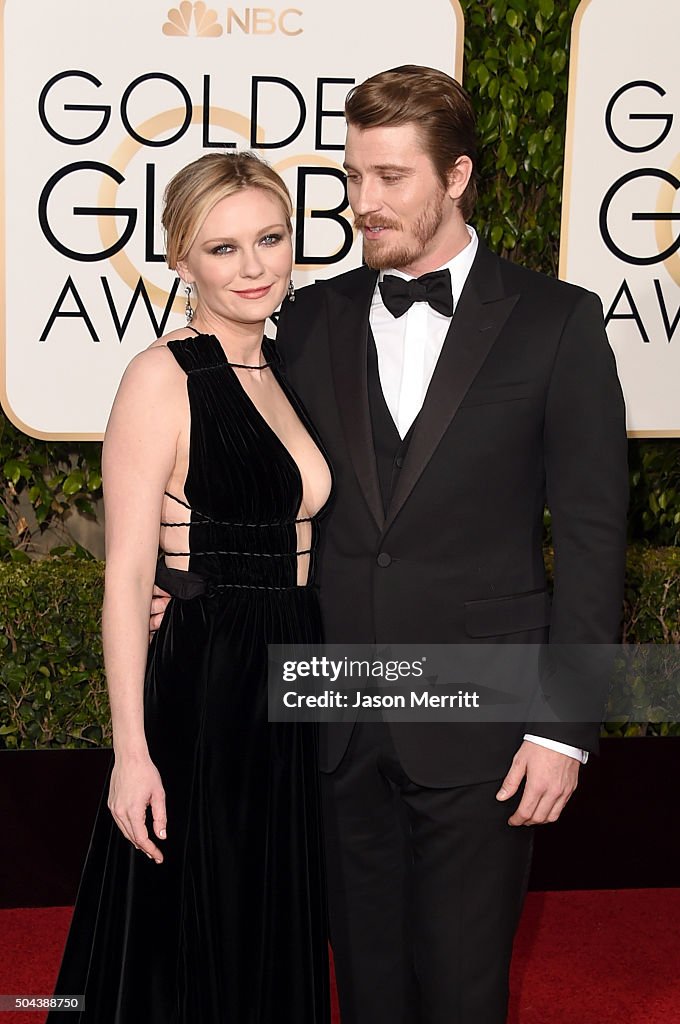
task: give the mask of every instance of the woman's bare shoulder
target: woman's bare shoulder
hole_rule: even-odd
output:
[[[110,439],[112,431],[126,433],[131,432],[149,437],[156,437],[156,430],[176,434],[182,430],[185,418],[187,397],[186,376],[169,349],[162,345],[151,345],[134,356],[124,372],[115,397],[105,435]]]
[[[183,394],[186,390],[186,374],[168,346],[168,342],[175,340],[182,340],[195,336],[184,327],[168,333],[152,342],[132,358],[122,377],[117,397],[119,403],[122,397],[135,399],[142,395],[149,401],[161,396],[169,390]]]
[[[167,341],[173,340],[175,336],[183,336],[181,331],[171,333],[153,342],[134,356],[126,368],[121,381],[119,392],[145,392],[150,396],[168,389],[184,388],[186,376],[171,351],[167,346]]]
[[[181,327],[162,336],[154,341],[148,346],[147,351],[159,348],[167,348],[167,342],[175,340],[184,340],[193,337],[197,335],[187,327]]]

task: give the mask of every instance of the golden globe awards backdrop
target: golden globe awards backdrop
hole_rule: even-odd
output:
[[[599,293],[603,301],[609,339],[615,352],[627,404],[629,433],[636,436],[680,436],[680,75],[678,71],[678,42],[680,38],[680,1],[669,0],[582,0],[573,22],[566,149],[560,276]]]
[[[33,0],[4,0],[2,52],[4,73],[3,192],[4,230],[3,270],[4,364],[0,397],[5,412],[20,429],[39,437],[101,438],[119,379],[131,358],[160,334],[181,325],[184,299],[164,261],[159,219],[163,187],[176,170],[207,151],[253,148],[283,174],[295,204],[295,282],[299,285],[352,268],[360,262],[360,247],[353,234],[341,169],[344,134],[343,101],[348,89],[375,72],[404,63],[432,65],[461,77],[463,28],[459,0],[424,0],[416,6],[387,0],[295,0],[272,7],[164,0]]]

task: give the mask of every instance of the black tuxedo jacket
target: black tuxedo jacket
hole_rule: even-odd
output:
[[[598,298],[589,292],[524,269],[495,256],[481,243],[456,310],[385,515],[378,482],[367,390],[367,348],[370,304],[378,274],[365,267],[298,291],[295,302],[283,304],[277,339],[289,381],[302,399],[326,447],[335,473],[335,497],[323,529],[317,576],[328,643],[415,643],[534,642],[608,644],[618,640],[623,590],[628,482],[624,404]],[[415,783],[432,786],[458,785],[503,777],[526,730],[589,749],[597,748],[597,727],[575,723],[483,725],[440,723],[390,725],[404,768]],[[352,726],[322,726],[322,769],[334,770],[346,749]],[[544,504],[551,509],[555,557],[555,581],[552,602],[547,593],[542,548]]]

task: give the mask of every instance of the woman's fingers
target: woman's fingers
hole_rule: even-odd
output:
[[[109,805],[109,808],[116,825],[120,830],[128,841],[136,846],[135,841],[126,819],[121,818]]]
[[[145,823],[145,816],[146,806],[142,811],[131,814],[128,819],[129,827],[133,837],[134,844],[151,859],[160,864],[163,860],[163,855],[160,850],[153,842],[150,838]]]
[[[165,792],[161,789],[151,793],[151,807],[154,826],[154,832],[159,839],[167,839],[167,820],[165,798]]]

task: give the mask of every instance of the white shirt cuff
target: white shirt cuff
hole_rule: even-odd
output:
[[[584,764],[588,761],[589,752],[585,750],[560,742],[543,737],[537,736],[530,734],[525,734],[523,739],[564,754],[573,758]]]

